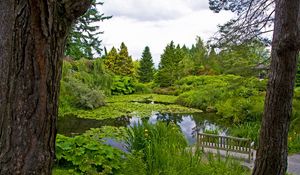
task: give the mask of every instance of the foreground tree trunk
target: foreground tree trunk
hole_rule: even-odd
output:
[[[299,40],[300,42],[299,33],[299,10],[300,0],[276,0],[275,20],[272,47],[271,59],[270,74],[265,102],[264,116],[263,116],[259,142],[259,147],[255,163],[255,167],[253,171],[253,175],[284,175],[287,169],[287,142],[288,132],[292,110],[292,101],[295,78],[297,61],[297,57],[299,49]]]
[[[24,0],[20,1],[16,0],[1,0],[0,3],[0,175],[24,175],[35,174],[39,175],[50,174],[55,152],[56,122],[58,105],[59,83],[61,75],[62,57],[67,33],[73,21],[82,14],[90,7],[90,0]]]

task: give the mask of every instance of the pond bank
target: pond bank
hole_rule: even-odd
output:
[[[159,121],[164,121],[168,123],[172,122],[178,125],[188,141],[191,145],[196,141],[194,136],[196,132],[218,132],[217,134],[223,135],[227,135],[228,131],[227,127],[222,123],[218,122],[216,114],[212,113],[191,113],[183,114],[165,113],[153,112],[150,116],[146,117],[134,116],[133,117],[129,116],[101,120],[87,119],[78,118],[74,116],[72,117],[66,117],[59,119],[58,124],[58,133],[68,136],[77,135],[83,133],[87,130],[91,128],[98,128],[104,126],[108,126],[125,127],[132,126],[139,123],[146,122],[153,124]]]

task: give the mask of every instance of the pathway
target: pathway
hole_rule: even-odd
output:
[[[288,156],[288,168],[287,172],[292,174],[293,175],[300,175],[300,152],[299,154],[295,154]],[[251,169],[253,169],[254,165],[254,161],[256,156],[256,151],[254,151],[253,155],[254,155],[253,159],[250,163],[243,160],[247,160],[248,156],[245,154],[243,154],[232,152],[227,153],[231,156],[242,160],[242,165],[243,165]],[[215,149],[208,148],[204,148],[204,151],[207,152],[217,153],[218,151]],[[219,150],[220,155],[222,156],[226,156],[226,151]]]

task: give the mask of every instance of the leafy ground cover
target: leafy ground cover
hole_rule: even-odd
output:
[[[146,123],[133,126],[132,128],[120,128],[108,127],[100,129],[93,129],[81,135],[72,138],[58,135],[56,147],[56,162],[53,174],[56,175],[80,174],[93,175],[99,174],[136,175],[154,175],[158,174],[171,175],[221,175],[225,174],[236,175],[245,175],[250,174],[248,170],[243,168],[239,163],[229,158],[224,159],[217,156],[210,155],[206,156],[198,151],[194,152],[187,148],[187,142],[177,126],[171,123],[169,124],[158,122],[158,124],[152,125]],[[127,144],[128,153],[123,152],[106,144],[102,139],[108,137],[118,140],[124,140]]]
[[[162,95],[152,94],[143,94],[139,95],[129,95],[113,96],[107,99],[107,105],[91,110],[87,110],[75,108],[70,108],[70,110],[65,111],[59,115],[60,117],[67,116],[76,116],[81,118],[100,119],[98,120],[109,118],[115,118],[123,116],[138,116],[142,117],[146,116],[150,116],[153,111],[156,111],[162,113],[187,113],[202,112],[201,110],[182,106],[175,104],[175,96]],[[148,103],[153,101],[155,103]],[[165,104],[159,104],[161,103],[167,103]]]

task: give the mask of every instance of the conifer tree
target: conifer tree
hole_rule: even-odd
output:
[[[77,60],[81,58],[92,59],[94,54],[94,52],[99,55],[101,55],[102,48],[101,47],[101,43],[102,41],[99,36],[104,32],[100,31],[99,30],[99,26],[95,25],[96,22],[100,22],[104,20],[109,19],[112,17],[110,16],[106,16],[102,13],[100,13],[97,7],[100,5],[103,5],[103,2],[99,2],[99,0],[92,0],[92,4],[93,4],[85,14],[78,19],[76,21],[72,28],[67,40],[66,49],[65,54]]]
[[[159,86],[164,87],[170,86],[174,84],[174,82],[182,77],[180,69],[180,63],[182,60],[184,56],[184,54],[182,50],[179,45],[175,47],[173,40],[171,43],[167,45],[165,49],[163,54],[161,56],[161,60],[160,62],[158,71],[155,78],[155,81]]]
[[[148,46],[146,46],[142,54],[142,57],[140,61],[140,66],[138,70],[139,78],[140,82],[147,83],[145,82],[149,82],[153,80],[154,70],[154,64],[152,58],[152,54],[151,56],[150,50]]]
[[[134,67],[133,63],[132,58],[133,57],[129,56],[127,46],[122,41],[120,48],[116,65],[118,69],[118,72],[116,72],[120,75],[132,76],[134,71]]]
[[[134,71],[134,67],[133,62],[131,56],[129,56],[127,47],[126,46],[122,41],[120,48],[120,50],[118,53],[114,46],[105,58],[105,63],[106,67],[117,75],[129,76],[133,76]]]
[[[198,36],[196,39],[196,44],[192,46],[191,51],[191,57],[194,63],[194,67],[193,74],[195,75],[199,75],[206,64],[207,62],[207,50],[204,43],[200,37]]]
[[[115,47],[113,47],[106,56],[107,57],[103,57],[105,58],[104,63],[109,70],[113,72],[116,72],[115,67],[116,60],[118,59],[118,55],[117,51]]]

